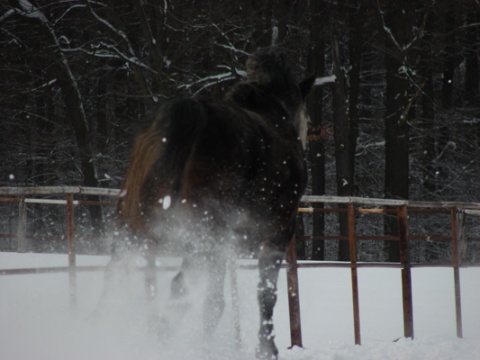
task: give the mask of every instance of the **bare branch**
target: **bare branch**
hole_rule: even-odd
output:
[[[389,37],[393,43],[402,53],[410,49],[417,41],[423,37],[427,19],[428,15],[428,11],[425,11],[421,25],[411,41],[406,44],[402,45],[396,39],[391,30],[386,24],[383,11],[380,6],[379,1],[377,0],[377,4],[378,12],[380,16],[382,22],[382,26],[385,32]]]
[[[128,50],[128,54],[126,54],[120,50],[119,50],[117,46],[113,45],[106,44],[102,42],[99,45],[111,50],[120,58],[130,63],[143,68],[155,74],[159,73],[154,70],[139,59],[135,52],[131,43],[128,37],[122,30],[115,27],[109,22],[98,15],[93,9],[91,5],[90,0],[86,0],[87,7],[94,18],[108,29],[115,35],[121,38],[127,46]],[[154,43],[155,41],[152,36],[150,40]]]
[[[135,53],[131,44],[127,36],[122,30],[115,27],[109,22],[98,15],[93,9],[90,3],[90,0],[86,0],[87,7],[89,11],[95,19],[107,28],[114,34],[118,36],[123,39],[126,44],[131,55],[134,55]]]

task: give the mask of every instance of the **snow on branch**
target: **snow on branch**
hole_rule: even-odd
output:
[[[336,76],[334,75],[328,75],[330,76],[318,77],[316,78],[314,84],[314,86],[320,86],[335,83],[336,81]]]
[[[246,77],[246,71],[235,68],[232,70],[227,72],[206,76],[198,79],[190,83],[180,85],[179,88],[186,89],[190,89],[196,86],[202,85],[194,94],[197,94],[208,87],[213,86],[222,82],[235,79],[239,76]],[[328,75],[330,76],[318,77],[315,79],[314,86],[321,86],[335,83],[336,79],[336,75]],[[223,65],[218,68],[232,69],[230,67]]]
[[[44,14],[39,10],[32,5],[28,0],[19,0],[19,3],[20,7],[24,10],[24,14],[23,15],[30,18],[35,18],[39,20],[44,23],[48,23],[48,21]]]
[[[228,44],[229,45],[225,45],[217,43],[215,44],[217,45],[232,51],[235,56],[238,53],[245,55],[249,55],[248,53],[243,50],[239,49],[234,45],[230,39],[230,38],[217,24],[213,23],[211,25],[218,31]]]
[[[18,1],[20,8],[13,8],[9,10],[4,14],[0,18],[0,23],[9,17],[16,14],[29,18],[37,19],[43,23],[48,23],[48,21],[44,14],[39,10],[32,5],[28,0],[20,0]]]
[[[243,78],[244,78],[247,76],[247,72],[245,70],[239,69],[240,68],[224,65],[220,65],[216,67],[218,68],[230,70],[232,74],[235,74]]]
[[[179,88],[188,89],[189,89],[197,85],[204,84],[193,94],[195,95],[202,91],[203,90],[211,86],[215,85],[224,81],[235,79],[237,77],[230,70],[229,72],[212,75],[201,78],[189,84],[183,84],[179,86]]]
[[[0,17],[0,22],[1,24],[4,20],[13,15],[16,13],[15,9],[10,9],[1,16]]]
[[[240,49],[237,48],[230,43],[229,45],[222,44],[218,43],[215,44],[215,45],[223,48],[229,50],[234,53],[239,53],[243,55],[250,55],[249,53],[244,50]]]
[[[78,8],[82,8],[82,9],[86,7],[86,5],[82,4],[75,4],[66,9],[53,23],[53,25],[55,25],[60,21],[71,11]]]
[[[109,53],[113,55],[117,54],[117,58],[121,58],[128,62],[143,68],[155,74],[159,73],[141,61],[133,54],[129,56],[120,51],[115,45],[105,44],[107,43],[99,42],[101,43],[97,46],[99,47],[103,47],[107,49],[113,50],[113,54]],[[107,56],[103,56],[101,57],[105,57]],[[95,55],[95,53],[92,54]]]

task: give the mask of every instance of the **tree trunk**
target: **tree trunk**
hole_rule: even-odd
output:
[[[444,18],[444,30],[445,42],[443,54],[443,73],[441,95],[441,110],[442,117],[439,122],[439,128],[435,148],[435,156],[437,160],[436,169],[436,174],[438,179],[446,179],[448,172],[444,165],[447,161],[443,154],[452,138],[452,130],[454,115],[454,100],[455,74],[457,52],[456,45],[456,34],[455,30],[457,26],[457,16],[456,12],[457,8],[453,3],[446,7]]]
[[[455,39],[454,35],[455,19],[455,14],[451,12],[447,12],[445,16],[445,31],[447,38],[444,54],[444,63],[442,85],[442,106],[444,109],[448,109],[452,108],[453,104],[453,86],[454,82],[455,62],[454,53],[455,55]]]
[[[358,104],[360,77],[362,15],[363,11],[361,5],[357,9],[349,8],[349,60],[350,65],[348,87],[341,47],[337,35],[334,29],[332,38],[333,66],[336,82],[333,93],[333,101],[332,106],[334,122],[337,196],[352,196],[354,192],[355,153],[358,134]],[[338,258],[341,262],[350,260],[349,242],[342,239],[339,243]],[[339,216],[340,228],[341,237],[348,237],[348,220],[346,214],[342,212]],[[334,28],[338,28],[342,25],[337,23]]]
[[[351,158],[350,161],[352,165],[352,178],[353,180],[354,174],[355,155],[358,135],[358,112],[360,85],[360,74],[362,45],[362,37],[364,13],[364,7],[360,1],[358,11],[350,9],[349,20],[349,60],[350,64],[349,79],[349,110],[348,114],[350,122],[350,137],[351,149],[350,154]],[[352,180],[352,196],[354,189],[354,184]]]
[[[337,195],[342,196],[349,196],[353,194],[353,174],[354,168],[352,152],[353,150],[351,140],[351,126],[347,112],[347,90],[346,81],[340,45],[335,31],[332,37],[333,65],[336,81],[333,92],[333,99],[332,106],[334,126],[335,156]],[[347,240],[341,240],[339,243],[338,260],[343,261],[349,260],[349,245]],[[348,226],[346,213],[339,213],[340,231],[341,236],[347,236],[348,232]]]
[[[385,198],[408,199],[409,189],[409,127],[408,123],[409,109],[409,96],[410,84],[406,74],[408,67],[406,60],[407,55],[403,46],[408,43],[411,26],[410,19],[413,15],[401,4],[397,5],[389,3],[390,8],[386,16],[386,25],[391,31],[386,37],[386,53],[385,58],[386,86],[385,143]],[[398,241],[387,241],[385,246],[389,261],[395,262],[399,261]],[[386,234],[398,235],[398,230],[396,217],[388,216],[385,222],[385,228]]]
[[[261,0],[257,1],[250,2],[254,15],[253,20],[256,24],[256,25],[252,34],[253,44],[258,47],[265,47],[271,45],[272,37],[272,24],[273,14],[274,0]]]
[[[436,183],[436,178],[435,174],[437,169],[434,163],[435,157],[435,141],[437,133],[434,129],[436,128],[435,110],[434,77],[434,65],[431,60],[435,57],[434,51],[430,45],[433,41],[431,34],[435,31],[434,21],[436,24],[436,19],[431,15],[426,24],[426,34],[423,44],[425,44],[420,59],[421,74],[423,79],[423,86],[421,100],[422,120],[423,142],[421,159],[423,164],[423,186],[426,199],[431,199],[437,188]]]
[[[437,168],[434,163],[435,155],[435,132],[432,133],[432,129],[435,129],[435,119],[434,94],[433,71],[431,64],[425,64],[426,67],[423,71],[423,73],[425,84],[423,88],[423,94],[421,99],[422,105],[423,128],[424,132],[423,141],[423,156],[424,170],[423,183],[425,191],[430,199],[437,189],[436,182],[436,175]]]
[[[309,125],[308,134],[308,156],[311,174],[312,195],[325,195],[325,155],[324,138],[322,129],[323,123],[323,87],[317,86],[313,90],[309,98],[308,107],[311,121]],[[322,19],[321,10],[322,1],[313,1],[310,3],[312,16],[311,20],[310,45],[309,59],[308,64],[310,73],[315,73],[322,76],[325,72],[325,41],[320,27]],[[312,249],[311,258],[314,260],[325,260],[325,241],[321,238],[324,234],[324,216],[322,212],[313,212]],[[323,204],[317,204],[317,206],[323,207]]]
[[[479,66],[477,50],[478,48],[478,28],[477,26],[479,17],[477,11],[467,12],[467,26],[465,37],[465,55],[464,53],[465,61],[465,100],[468,105],[474,104],[478,101],[479,89]]]

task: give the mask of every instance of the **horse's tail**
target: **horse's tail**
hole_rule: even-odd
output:
[[[121,195],[117,207],[120,223],[126,225],[138,231],[145,231],[145,220],[151,208],[161,199],[165,196],[175,196],[180,189],[183,171],[191,151],[208,120],[205,108],[199,101],[189,98],[182,98],[167,102],[161,107],[153,123],[136,138],[133,145],[129,166],[122,187]]]

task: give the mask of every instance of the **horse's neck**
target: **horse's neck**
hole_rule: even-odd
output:
[[[232,102],[248,111],[259,114],[263,117],[270,119],[274,122],[275,127],[281,127],[293,125],[297,133],[299,139],[302,143],[303,149],[306,149],[308,118],[300,108],[297,113],[292,114],[283,100],[279,97],[265,91],[261,88],[250,83],[240,83],[227,95],[227,100]]]
[[[290,118],[288,110],[284,102],[278,97],[255,84],[246,82],[235,85],[231,92],[227,94],[226,99],[238,105],[243,108],[253,111],[258,110],[258,112],[262,112],[264,110],[271,110],[276,109],[276,112],[280,113],[284,113],[285,117]]]

